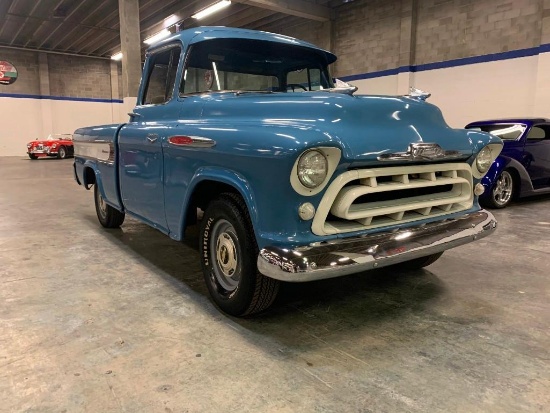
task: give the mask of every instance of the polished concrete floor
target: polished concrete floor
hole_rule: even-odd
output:
[[[210,301],[200,273],[198,254],[192,241],[181,244],[130,218],[120,230],[103,230],[96,220],[92,194],[72,181],[72,160],[30,160],[23,158],[0,158],[0,412],[459,412],[550,412],[550,196],[523,201],[496,213],[500,226],[495,236],[448,252],[429,268],[409,275],[383,270],[309,284],[285,285],[275,306],[265,314],[250,319],[234,319],[221,314]]]

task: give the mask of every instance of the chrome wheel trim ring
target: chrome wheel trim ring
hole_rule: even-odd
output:
[[[211,246],[211,250],[215,258],[213,268],[213,272],[217,282],[221,288],[228,292],[235,291],[239,285],[240,279],[238,248],[238,238],[234,227],[227,220],[221,219],[215,223],[212,231]]]
[[[100,214],[103,218],[105,218],[107,214],[107,205],[98,190],[98,207]]]
[[[513,180],[511,175],[508,171],[503,171],[497,180],[495,188],[493,190],[493,197],[496,203],[501,206],[507,204],[511,200],[513,189]]]
[[[61,147],[58,152],[60,157],[63,158],[66,156],[66,152],[64,148],[62,147]]]

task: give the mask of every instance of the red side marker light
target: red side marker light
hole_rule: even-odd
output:
[[[168,139],[169,144],[170,143],[176,145],[188,145],[193,143],[194,142],[193,139],[187,136],[173,136]]]

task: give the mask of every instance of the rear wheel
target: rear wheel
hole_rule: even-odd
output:
[[[60,159],[65,159],[67,156],[67,151],[65,147],[66,146],[61,146],[58,150],[57,158],[58,157]]]
[[[504,208],[511,202],[515,194],[515,183],[513,175],[509,170],[503,170],[494,184],[490,194],[484,199],[482,199],[482,202],[486,207],[499,209]]]
[[[262,311],[272,304],[278,292],[280,282],[262,275],[257,269],[257,262],[258,250],[247,208],[242,199],[234,194],[227,193],[222,195],[207,207],[201,222],[200,238],[201,264],[206,284],[213,300],[222,311],[234,316],[242,316]]]
[[[118,228],[124,221],[125,217],[125,213],[119,211],[107,204],[102,197],[99,189],[97,183],[94,187],[94,197],[97,217],[102,226],[106,228]]]
[[[443,252],[434,254],[407,261],[391,266],[393,268],[398,269],[401,271],[412,271],[421,269],[432,264],[440,258],[443,254]]]

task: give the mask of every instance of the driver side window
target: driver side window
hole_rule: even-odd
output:
[[[156,53],[151,59],[148,81],[142,104],[147,105],[154,105],[163,104],[169,101],[172,97],[179,60],[181,52],[180,47],[175,47],[170,49]]]

